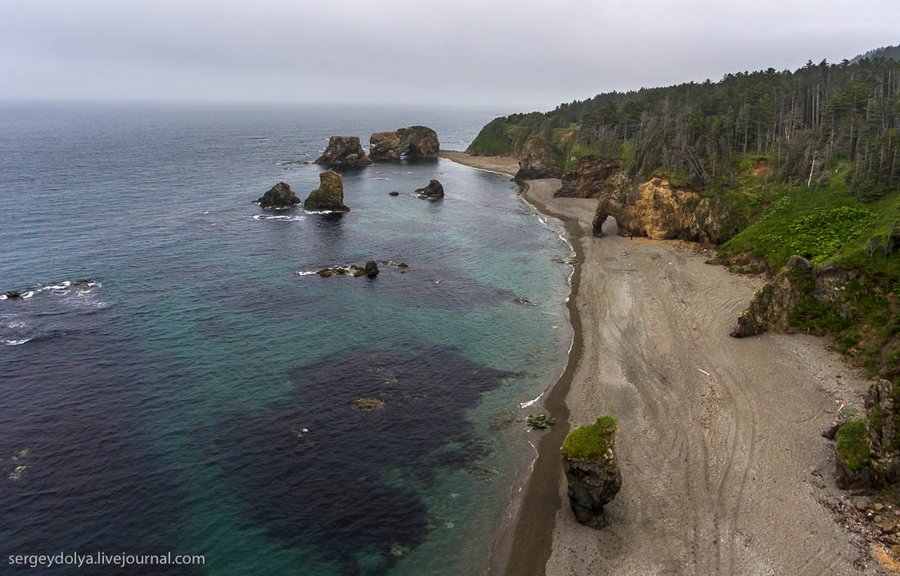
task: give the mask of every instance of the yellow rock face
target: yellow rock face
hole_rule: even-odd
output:
[[[628,214],[631,228],[642,231],[647,237],[655,240],[678,239],[693,239],[699,235],[700,230],[699,215],[708,213],[708,200],[691,190],[675,188],[666,177],[657,176],[640,186],[637,198],[634,203],[626,209]]]

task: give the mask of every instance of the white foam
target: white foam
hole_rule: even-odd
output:
[[[297,215],[293,216],[283,215],[270,215],[258,214],[253,216],[253,219],[259,221],[265,220],[282,221],[302,221],[305,217]]]
[[[304,210],[305,214],[316,215],[332,214],[339,213],[343,213],[342,211],[326,210]]]
[[[298,271],[297,270],[296,275],[301,276],[306,276],[315,275],[319,272],[315,271]]]
[[[5,340],[3,341],[5,345],[12,346],[16,346],[21,345],[31,340],[30,338],[24,338],[26,339],[16,340]]]
[[[22,299],[26,299],[31,298],[34,294],[36,292],[32,291],[28,291],[25,293],[21,295]]]

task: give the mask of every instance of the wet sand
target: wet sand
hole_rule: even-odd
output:
[[[563,220],[578,255],[571,307],[576,339],[566,372],[544,404],[558,418],[578,426],[606,413],[619,419],[617,446],[624,487],[606,511],[612,525],[600,531],[578,525],[569,507],[557,454],[566,426],[559,426],[540,440],[539,456],[513,528],[490,573],[516,575],[770,575],[880,574],[864,541],[841,525],[827,504],[843,496],[833,485],[831,444],[819,434],[830,426],[841,405],[859,406],[868,382],[812,336],[770,334],[739,340],[727,336],[761,281],[728,273],[723,267],[705,264],[706,255],[667,243],[610,236],[595,239],[590,232],[596,200],[553,198],[559,180],[530,180],[525,197],[541,211]],[[479,167],[480,157],[464,162]]]

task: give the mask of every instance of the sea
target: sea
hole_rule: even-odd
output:
[[[508,177],[444,161],[385,163],[342,172],[345,202],[352,210],[343,215],[261,209],[254,201],[281,180],[304,199],[317,185],[321,167],[312,163],[333,135],[359,135],[365,146],[372,132],[423,124],[437,131],[443,149],[464,149],[486,122],[505,110],[399,107],[3,103],[0,111],[0,292],[18,291],[21,298],[0,297],[0,574],[32,573],[36,570],[10,564],[14,555],[102,554],[130,556],[132,565],[42,568],[40,574],[255,575],[482,575],[535,455],[535,432],[523,420],[563,370],[572,336],[565,305],[572,269],[562,227],[527,204]],[[376,260],[381,270],[377,278],[314,275],[318,269]],[[421,200],[413,193],[434,178],[442,182],[446,195],[442,201]],[[201,565],[160,565],[166,555],[203,555]],[[359,399],[372,399],[370,410],[360,410]]]

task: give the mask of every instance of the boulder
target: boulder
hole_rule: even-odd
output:
[[[562,462],[568,485],[567,492],[571,507],[579,523],[598,529],[608,525],[603,507],[614,498],[621,488],[621,476],[615,451],[615,435],[617,428],[616,420],[607,416],[598,418],[593,424],[580,426],[569,433],[562,446]]]
[[[331,169],[320,174],[320,187],[312,191],[304,203],[305,210],[323,210],[339,212],[347,212],[351,209],[344,205],[343,189],[341,175]]]
[[[399,196],[399,192],[397,191],[392,191],[388,193],[389,195],[394,197]]]
[[[371,164],[371,161],[365,153],[357,136],[331,136],[327,147],[324,152],[314,163],[332,167],[362,167]]]
[[[266,208],[283,209],[292,207],[301,201],[292,190],[289,185],[283,182],[279,182],[257,200],[261,207]]]
[[[748,308],[743,311],[738,319],[737,326],[730,335],[737,338],[752,336],[770,330],[778,332],[791,332],[790,313],[803,302],[810,298],[816,282],[816,276],[812,264],[807,260],[798,256],[792,256],[776,276],[757,291]]]
[[[623,169],[623,161],[619,159],[606,159],[595,156],[586,156],[581,159],[575,168],[562,175],[562,186],[553,196],[558,197],[591,198],[602,198],[621,206],[625,206],[630,180]]]
[[[438,159],[439,143],[436,132],[428,127],[420,126],[413,126],[392,131],[373,133],[370,138],[370,158],[374,161],[397,161],[404,157],[411,160],[422,159],[434,160]]]
[[[531,138],[526,141],[519,160],[519,169],[513,179],[517,182],[521,182],[529,179],[552,178],[558,178],[562,175],[562,171],[555,163],[551,152],[538,138]]]
[[[8,299],[17,299],[21,298],[21,293],[17,291],[13,290],[11,290],[3,293],[3,297],[4,296]]]
[[[441,183],[437,179],[432,179],[427,186],[419,189],[415,189],[415,193],[421,198],[428,199],[439,199],[444,197],[444,191]]]

